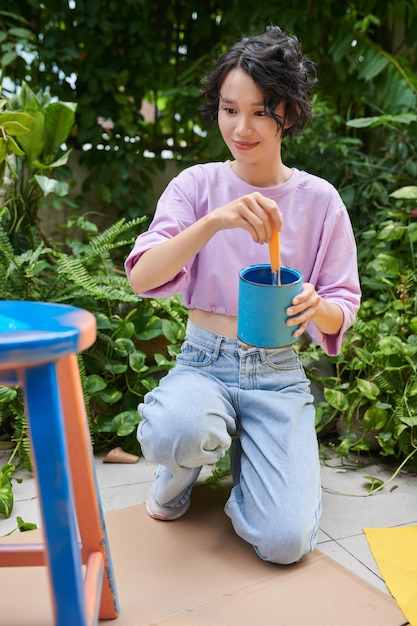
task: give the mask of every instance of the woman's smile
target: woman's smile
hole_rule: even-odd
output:
[[[252,142],[237,140],[232,140],[233,144],[237,150],[241,150],[243,151],[250,150],[257,146],[259,142]]]

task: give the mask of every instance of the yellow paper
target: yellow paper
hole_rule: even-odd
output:
[[[395,599],[399,607],[411,626],[417,626],[417,526],[395,528],[363,528],[365,534],[378,567],[390,592]]]

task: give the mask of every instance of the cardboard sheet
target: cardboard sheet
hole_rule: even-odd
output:
[[[375,559],[386,584],[411,626],[417,626],[417,526],[390,528],[365,528],[364,531]]]
[[[407,622],[392,598],[363,581],[318,551],[306,557],[298,564],[287,567],[266,563],[259,559],[251,547],[237,537],[223,511],[225,493],[203,486],[193,490],[192,507],[185,517],[174,522],[158,522],[149,518],[144,505],[109,512],[105,515],[121,609],[119,619],[102,623],[124,626],[261,626],[402,626]],[[25,568],[0,569],[0,622],[6,626],[49,626],[53,625],[45,568]],[[30,531],[22,535],[5,538],[1,541],[39,541],[40,531]]]

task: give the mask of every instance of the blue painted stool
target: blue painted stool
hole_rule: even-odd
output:
[[[0,301],[0,385],[22,387],[24,395],[31,441],[33,466],[39,494],[44,544],[10,544],[0,546],[0,567],[47,565],[53,602],[56,626],[90,626],[100,619],[112,619],[117,617],[119,610],[105,525],[96,481],[92,450],[77,359],[77,353],[90,347],[96,339],[96,320],[92,314],[82,309],[58,304],[20,301]]]

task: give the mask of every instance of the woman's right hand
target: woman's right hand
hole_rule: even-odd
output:
[[[242,228],[249,232],[255,242],[261,244],[269,242],[272,234],[273,225],[280,231],[283,226],[282,215],[276,202],[264,196],[258,191],[239,198],[210,212],[170,239],[144,252],[131,270],[130,279],[132,287],[136,293],[143,293],[172,280],[191,258],[197,254],[218,231],[227,229]]]
[[[283,219],[282,214],[276,202],[273,200],[264,196],[259,192],[253,192],[253,193],[243,196],[231,202],[216,209],[210,213],[210,219],[215,220],[217,230],[223,230],[237,228],[242,228],[249,232],[254,242],[262,244],[269,242],[272,234],[272,230],[274,226],[280,232],[283,227]]]

